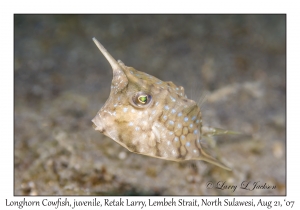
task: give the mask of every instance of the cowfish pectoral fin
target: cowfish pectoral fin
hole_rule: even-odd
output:
[[[238,132],[224,129],[211,127],[207,126],[203,126],[202,128],[203,136],[208,136],[225,135],[245,135],[242,133]]]

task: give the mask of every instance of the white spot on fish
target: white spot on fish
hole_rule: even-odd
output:
[[[124,113],[127,112],[128,108],[126,107],[122,109],[124,110],[123,111]]]
[[[174,121],[170,120],[169,123],[170,125],[174,125]]]
[[[180,140],[179,139],[177,136],[174,138],[174,142],[175,140],[176,142]]]
[[[153,116],[156,112],[156,110],[153,110],[152,113]]]
[[[192,118],[193,122],[196,118],[196,116],[193,116]]]
[[[180,140],[184,140],[185,138],[184,134],[183,136],[182,134],[180,137]]]
[[[194,129],[194,134],[197,134],[198,132],[197,128],[195,131]]]
[[[103,112],[105,112],[111,115],[112,115],[116,116],[116,112],[111,113],[111,112],[107,110],[103,110]],[[100,114],[99,112],[99,116],[102,116]]]
[[[172,114],[176,113],[176,111],[177,110],[173,109],[171,111]]]
[[[188,127],[192,128],[193,126],[193,124],[189,124],[191,125]]]
[[[156,101],[155,106],[158,106],[159,102],[157,102]]]
[[[190,146],[190,142],[186,142],[186,146],[189,147]]]
[[[182,114],[180,111],[177,116],[179,117],[183,115]]]
[[[129,122],[128,126],[129,124],[129,126],[133,126],[133,122]]]
[[[188,121],[188,117],[185,117],[184,120],[186,123]]]
[[[171,130],[169,133],[169,135],[173,135],[174,134]]]
[[[117,107],[117,104],[114,104],[114,107]]]
[[[199,120],[196,120],[197,125],[199,122]]]
[[[195,149],[192,151],[195,153],[197,153],[197,150]]]
[[[182,124],[178,123],[177,127],[180,128],[182,128]]]
[[[167,105],[166,104],[164,108],[167,110],[169,110],[169,106]]]
[[[136,126],[138,127],[135,127],[135,130],[138,131],[140,130],[140,127]]]
[[[146,121],[142,121],[142,123],[144,127],[148,125],[148,121],[144,120]]]
[[[167,120],[167,116],[165,114],[163,117],[164,120]]]
[[[167,144],[168,146],[172,144],[171,143],[170,141],[167,141]]]
[[[176,98],[175,100],[171,95],[170,97],[173,102],[176,102]]]

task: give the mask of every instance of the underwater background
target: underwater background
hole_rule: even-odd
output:
[[[22,15],[14,15],[14,195],[286,195],[286,15]],[[196,101],[200,100],[204,125],[237,131],[246,135],[229,135],[215,137],[216,147],[211,149],[222,162],[231,167],[231,172],[202,161],[173,162],[131,153],[107,137],[93,129],[91,120],[103,105],[109,95],[112,77],[111,67],[92,41],[93,36],[97,38],[115,58],[123,61],[126,65],[147,73],[165,81],[172,81],[177,85],[183,86],[188,97]],[[256,181],[260,186],[264,189],[253,189]],[[240,188],[248,183],[248,189]],[[231,186],[238,186],[235,190]]]

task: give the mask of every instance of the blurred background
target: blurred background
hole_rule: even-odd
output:
[[[14,191],[15,195],[286,195],[286,15],[14,15]],[[147,73],[166,81],[171,81],[184,87],[187,95],[196,101],[200,100],[204,125],[228,129],[244,133],[246,135],[234,136],[230,135],[214,138],[216,145],[212,150],[221,161],[234,170],[228,171],[202,161],[190,161],[179,163],[133,154],[107,137],[93,129],[91,120],[109,96],[112,71],[110,66],[92,41],[92,37],[96,37],[116,59],[122,60],[126,65]],[[256,183],[277,188],[248,190],[240,188],[242,181],[250,182],[249,187]],[[226,186],[237,186],[237,190],[227,189],[221,190],[222,183]],[[214,187],[208,187],[209,181]]]

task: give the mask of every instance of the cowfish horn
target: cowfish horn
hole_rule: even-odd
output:
[[[113,72],[112,88],[114,88],[116,93],[122,90],[127,86],[128,82],[128,80],[122,68],[118,63],[111,55],[95,37],[93,39],[96,45],[111,65]]]

